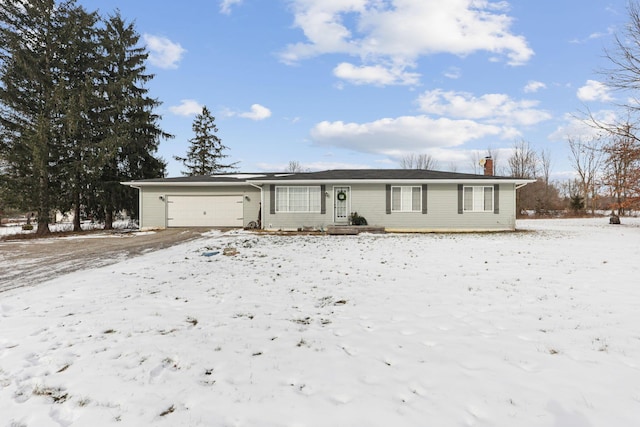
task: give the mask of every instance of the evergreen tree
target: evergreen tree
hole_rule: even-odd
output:
[[[161,138],[172,137],[158,128],[160,117],[152,111],[161,103],[149,96],[145,85],[153,76],[145,73],[146,49],[139,46],[139,37],[132,23],[126,23],[118,13],[101,22],[96,13],[90,13],[75,4],[75,0],[2,0],[0,11],[0,155],[2,170],[0,180],[3,202],[26,211],[36,211],[38,220],[38,234],[47,234],[50,214],[56,208],[65,211],[75,208],[75,229],[80,229],[81,208],[105,221],[105,228],[111,228],[115,211],[126,209],[135,214],[137,199],[134,190],[120,185],[120,181],[160,177],[164,176],[165,162],[154,156]]]
[[[197,115],[192,125],[192,129],[195,133],[195,137],[189,140],[190,146],[186,157],[173,156],[175,159],[182,162],[187,169],[183,174],[188,176],[207,175],[224,172],[230,169],[234,169],[237,162],[229,164],[222,164],[221,160],[228,157],[224,152],[227,148],[216,134],[218,129],[215,123],[215,119],[205,105],[201,114]]]
[[[72,2],[56,4],[54,0],[3,0],[0,12],[0,128],[2,134],[0,141],[0,157],[6,161],[6,175],[11,193],[11,202],[25,211],[34,210],[37,214],[38,227],[37,234],[44,235],[50,232],[48,225],[54,202],[60,195],[58,189],[52,184],[59,155],[56,151],[62,114],[59,108],[61,101],[56,90],[61,80],[60,71],[63,67],[61,61],[63,46],[70,40],[64,40],[62,32],[63,22]]]
[[[100,42],[102,46],[103,64],[100,86],[100,95],[105,105],[95,114],[94,121],[101,138],[101,144],[105,147],[108,154],[104,161],[99,179],[94,182],[94,199],[87,201],[98,218],[104,219],[106,229],[111,229],[115,211],[126,210],[134,214],[138,201],[135,190],[120,185],[120,181],[164,177],[166,164],[163,160],[154,156],[161,138],[171,138],[173,136],[161,130],[158,125],[160,117],[152,111],[160,105],[159,101],[148,96],[148,89],[143,85],[154,77],[147,73],[145,64],[148,54],[145,48],[138,45],[140,37],[133,24],[125,22],[118,11],[105,20],[104,27],[100,32]]]
[[[61,81],[57,88],[61,102],[62,117],[60,131],[58,169],[56,185],[61,191],[62,197],[57,200],[56,207],[63,212],[74,210],[74,231],[81,231],[81,207],[83,203],[83,196],[87,194],[91,181],[100,169],[105,150],[96,141],[92,115],[99,107],[100,97],[95,89],[100,63],[96,24],[98,20],[98,13],[88,13],[81,7],[73,7],[65,18],[63,29],[65,40],[71,40],[64,47],[62,60]]]

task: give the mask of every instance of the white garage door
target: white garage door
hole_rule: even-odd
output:
[[[167,227],[243,227],[243,196],[167,196]]]

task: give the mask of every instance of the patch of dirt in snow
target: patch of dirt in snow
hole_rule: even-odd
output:
[[[101,232],[70,237],[54,237],[41,239],[11,240],[0,241],[0,292],[25,286],[32,286],[70,272],[114,264],[123,260],[152,251],[165,248],[199,237],[210,229],[167,229],[154,232],[133,232],[129,233]]]

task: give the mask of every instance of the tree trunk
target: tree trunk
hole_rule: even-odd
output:
[[[80,198],[79,194],[75,194],[77,195],[74,195],[75,201],[74,212],[73,227],[73,231],[77,232],[82,231],[81,226],[81,219]]]
[[[48,212],[44,212],[38,211],[37,225],[36,236],[46,236],[51,234],[49,227],[49,219]]]
[[[46,165],[42,161],[39,172],[40,175],[39,180],[38,202],[39,206],[37,210],[37,216],[38,226],[36,232],[36,236],[45,236],[51,234],[49,227],[49,216],[50,212],[49,193],[49,182],[46,175],[47,171]]]
[[[105,214],[105,222],[104,229],[107,230],[112,230],[113,228],[113,211],[111,208],[107,208]]]

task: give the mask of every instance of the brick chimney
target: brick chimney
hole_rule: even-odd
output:
[[[484,159],[485,160],[484,165],[484,175],[487,176],[494,176],[494,172],[493,159],[489,156]]]

